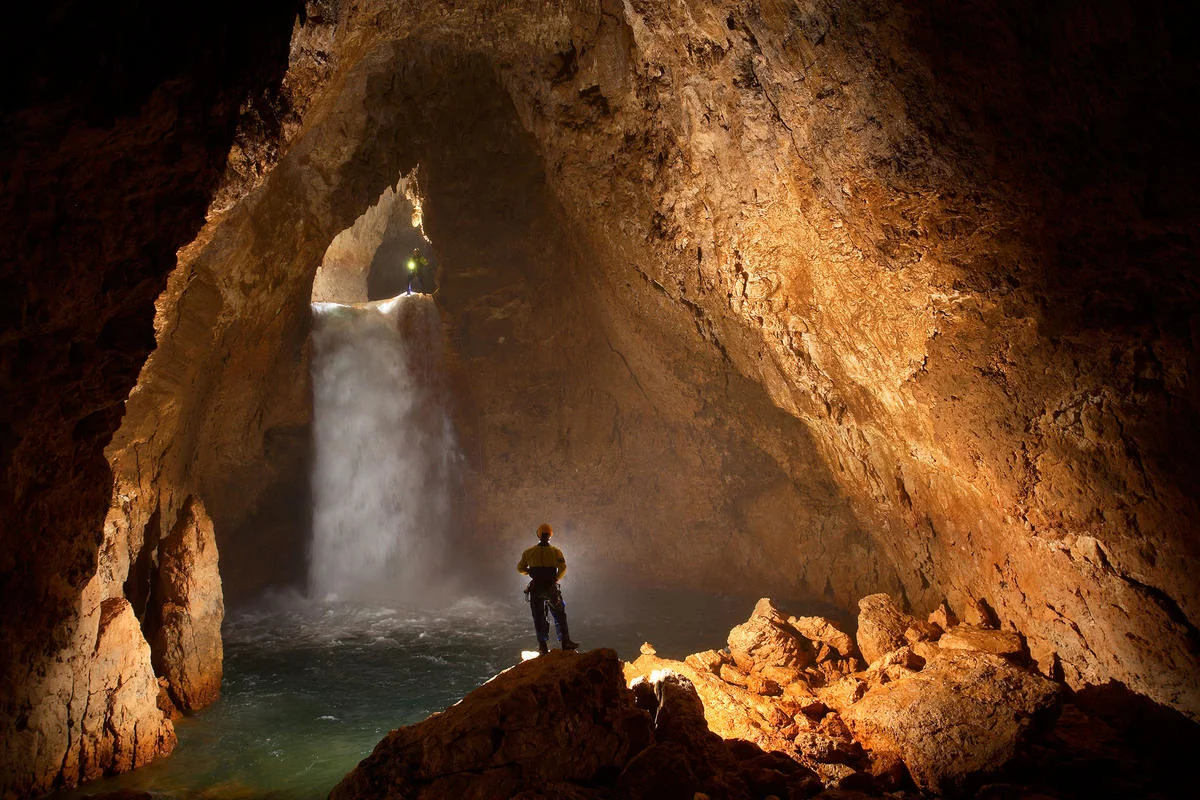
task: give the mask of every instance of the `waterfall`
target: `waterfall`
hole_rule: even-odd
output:
[[[446,408],[447,384],[440,315],[431,296],[413,293],[382,301],[352,304],[314,303],[313,399],[314,461],[312,476],[314,510],[309,565],[309,594],[318,600],[420,603],[432,590],[445,588],[446,540],[454,533],[458,491],[458,451]]]

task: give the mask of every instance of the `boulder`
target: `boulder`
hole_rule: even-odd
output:
[[[816,690],[816,697],[827,706],[840,712],[861,699],[867,691],[867,685],[864,681],[852,676],[848,676],[838,681]]]
[[[904,639],[909,645],[925,641],[937,641],[943,633],[943,628],[935,623],[915,619],[912,624],[904,631]]]
[[[927,616],[927,621],[937,625],[943,630],[948,630],[959,623],[958,619],[945,603],[943,602],[932,612]]]
[[[901,678],[924,667],[927,662],[926,658],[915,653],[911,647],[906,646],[897,650],[891,651],[875,661],[862,675],[863,680],[872,685],[887,683]]]
[[[820,617],[789,617],[787,623],[801,635],[813,642],[826,645],[836,651],[842,657],[849,657],[857,654],[857,648],[852,638],[827,619]]]
[[[857,638],[857,643],[863,657],[869,664],[885,654],[909,643],[904,634],[917,623],[916,619],[897,608],[888,594],[879,593],[867,596],[859,600],[859,612]]]
[[[715,650],[708,650],[686,656],[685,663],[698,671],[716,674],[724,660],[721,653]]]
[[[861,745],[879,756],[894,755],[903,761],[917,786],[926,791],[943,793],[955,790],[969,777],[1001,768],[1030,733],[1049,726],[1057,716],[1060,702],[1058,685],[992,654],[969,651],[943,651],[921,670],[870,690],[860,700],[839,710]]]
[[[557,652],[523,663],[495,677],[450,708],[415,725],[393,731],[332,791],[330,798],[419,797],[423,800],[485,800],[516,797],[525,800],[652,800],[704,796],[741,800],[769,796],[802,798],[816,794],[822,788],[814,773],[783,754],[767,752],[749,741],[726,740],[709,730],[705,709],[692,681],[681,674],[661,669],[652,682],[639,676],[632,691],[625,687],[620,663],[611,649],[582,654]],[[719,684],[718,678],[704,672],[704,679]]]
[[[728,638],[728,644],[732,659],[742,671],[748,673],[755,667],[761,668],[770,666],[791,667],[802,667],[813,662],[809,646],[788,623],[785,615],[767,598],[762,598],[758,603],[748,621],[731,629]]]
[[[419,723],[392,731],[332,792],[330,798],[415,797],[429,798],[512,797],[520,791],[556,792],[563,797],[562,785],[593,785],[618,774],[654,739],[649,715],[636,706],[633,693],[625,686],[620,662],[612,650],[597,650],[582,654],[558,651],[524,662],[494,677],[450,708]]]
[[[959,625],[945,633],[937,642],[939,647],[949,650],[967,650],[988,653],[1006,658],[1016,663],[1023,664],[1028,662],[1029,655],[1021,635],[1014,631],[997,630],[970,625]]]

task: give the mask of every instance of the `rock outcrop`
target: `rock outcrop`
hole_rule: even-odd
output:
[[[607,649],[580,654],[557,652],[525,662],[503,672],[447,710],[414,725],[391,732],[329,795],[334,800],[397,797],[451,800],[501,798],[625,798],[629,800],[695,797],[697,792],[730,800],[747,800],[768,795],[806,797],[821,790],[811,773],[792,761],[743,743],[727,743],[707,729],[699,698],[688,680],[673,676],[627,689],[616,653]]]
[[[921,669],[873,688],[840,712],[857,741],[874,754],[891,755],[902,760],[919,789],[944,794],[958,789],[966,778],[998,770],[1008,762],[1033,729],[1049,730],[1058,714],[1060,686],[993,655],[970,651],[946,652],[927,661]]]
[[[926,643],[930,658],[916,657],[907,645],[875,660],[898,669],[891,674],[872,669],[833,674],[796,664],[790,654],[810,650],[815,642],[799,634],[775,605],[764,598],[746,623],[732,630],[729,639],[747,645],[736,662],[731,651],[697,653],[680,662],[659,658],[648,642],[637,660],[623,667],[611,650],[576,654],[557,651],[506,670],[450,708],[417,724],[391,732],[331,794],[332,799],[418,797],[424,800],[507,797],[652,799],[708,797],[749,798],[876,796],[916,788],[936,795],[974,789],[1002,770],[1024,744],[1050,731],[1059,713],[1060,685],[1001,657],[960,647],[942,649]],[[809,617],[806,626],[833,637],[842,632],[829,620]],[[823,702],[828,690],[844,683],[858,687],[841,702]]]
[[[876,619],[873,631],[891,630],[892,649],[876,653],[868,669],[857,659],[841,660],[827,657],[815,667],[781,666],[778,655],[809,651],[822,643],[781,620],[807,620],[802,625],[813,634],[846,643],[835,623],[823,619],[786,617],[768,598],[759,601],[749,621],[731,631],[729,651],[698,653],[679,663],[659,658],[651,645],[644,645],[641,657],[625,667],[627,680],[671,673],[686,676],[696,688],[710,729],[724,738],[751,741],[768,751],[780,753],[812,769],[829,789],[865,790],[877,793],[903,788],[912,781],[923,791],[951,793],[1005,767],[1022,745],[1052,728],[1060,707],[1061,685],[990,651],[1009,649],[1003,633],[955,625],[935,643],[919,639],[909,645],[899,631],[911,628],[912,620],[897,609],[890,598],[876,594],[859,604],[866,619]],[[737,659],[731,645],[751,638],[754,644]],[[880,642],[880,637],[859,632],[860,641]]]
[[[159,545],[159,562],[154,599],[155,630],[151,636],[151,647],[156,674],[166,679],[168,692],[175,707],[182,711],[194,711],[208,706],[219,697],[223,672],[223,650],[221,638],[221,626],[224,616],[217,550],[212,523],[199,500],[192,497],[185,506],[172,532]]]

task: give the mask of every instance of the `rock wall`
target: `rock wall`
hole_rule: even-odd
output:
[[[143,763],[173,746],[173,729],[156,705],[158,688],[136,616],[123,596],[125,545],[106,516],[117,497],[104,450],[120,422],[125,401],[154,342],[154,304],[176,262],[175,251],[196,237],[223,173],[244,101],[278,81],[286,65],[286,46],[295,14],[293,4],[276,0],[240,10],[221,0],[188,20],[155,3],[130,3],[117,10],[53,1],[19,9],[0,35],[6,90],[0,113],[0,344],[0,581],[0,641],[0,795],[32,794]]]
[[[286,3],[253,16],[214,8],[208,26],[164,36],[151,16],[120,40],[107,70],[92,71],[68,37],[45,56],[29,52],[18,104],[5,106],[3,238],[20,259],[0,268],[5,407],[0,418],[0,589],[6,607],[3,718],[19,735],[6,741],[4,785],[22,793],[77,779],[65,733],[33,758],[30,742],[76,712],[65,687],[109,669],[91,663],[102,608],[141,603],[131,577],[195,497],[212,516],[226,586],[248,591],[302,572],[308,401],[306,340],[312,277],[329,243],[418,162],[428,183],[424,217],[442,268],[440,301],[459,359],[459,427],[475,505],[482,575],[498,579],[534,524],[551,518],[592,575],[826,597],[843,603],[881,588],[901,593],[916,610],[983,608],[1025,635],[1040,666],[1076,687],[1114,681],[1193,716],[1200,715],[1197,559],[1196,194],[1197,155],[1172,110],[1193,107],[1199,92],[1173,11],[1148,4],[993,2],[599,2],[329,3],[308,3],[293,33],[288,75],[275,93],[252,50],[278,59],[292,19]],[[247,556],[266,546],[280,556],[266,575]],[[96,748],[96,770],[137,762]],[[80,42],[93,20],[69,18]],[[150,741],[170,746],[161,718]],[[146,677],[141,656],[120,668]]]
[[[1170,14],[1122,3],[1066,5],[1048,14],[1028,4],[903,8],[866,0],[854,3],[565,4],[535,17],[513,2],[492,7],[492,34],[480,37],[471,6],[422,12],[361,6],[341,11],[329,50],[347,61],[390,38],[414,48],[415,31],[433,31],[451,52],[481,51],[496,71],[534,145],[574,254],[551,259],[571,269],[524,273],[522,278],[595,303],[584,314],[534,315],[520,308],[527,295],[467,293],[484,308],[465,309],[447,284],[446,308],[465,330],[464,356],[486,336],[506,340],[536,319],[567,341],[602,332],[652,407],[661,396],[669,418],[699,419],[704,413],[672,398],[670,374],[702,403],[720,394],[704,376],[764,391],[791,426],[774,431],[760,411],[721,417],[769,453],[773,442],[810,442],[820,458],[772,453],[785,482],[828,470],[858,515],[825,551],[846,551],[858,519],[900,574],[908,601],[924,610],[945,598],[957,609],[983,604],[1028,635],[1041,664],[1076,685],[1116,680],[1194,715],[1197,656],[1194,508],[1197,394],[1191,376],[1195,300],[1186,253],[1195,251],[1196,204],[1179,179],[1196,161],[1158,100],[1196,95],[1196,79],[1178,59]],[[612,496],[580,480],[561,509],[536,487],[558,483],[578,465],[545,458],[536,432],[511,447],[521,414],[511,406],[483,411],[481,471],[508,505],[568,516]],[[814,527],[804,523],[752,540],[734,534],[707,555],[702,544],[668,552],[693,581],[730,560],[752,573],[764,544],[796,581],[797,546]],[[631,410],[568,388],[559,454],[607,432],[614,442]],[[554,466],[512,485],[490,454]],[[600,468],[662,478],[663,462],[637,469],[641,447]],[[812,572],[829,576],[837,598],[856,569],[828,568],[835,555]],[[762,488],[765,463],[727,470]],[[635,514],[615,514],[618,532],[647,519],[635,500]],[[372,113],[417,99],[401,92],[371,106]],[[604,320],[580,335],[569,324],[592,313]],[[654,353],[684,353],[692,374]],[[441,238],[464,251],[487,237]],[[429,230],[437,242],[436,198],[430,198]],[[516,538],[516,515],[495,535]],[[512,151],[496,144],[491,161],[508,161]],[[705,519],[738,518],[722,505]],[[521,387],[539,396],[558,381]],[[764,503],[774,520],[787,502]],[[726,407],[748,408],[734,390]]]

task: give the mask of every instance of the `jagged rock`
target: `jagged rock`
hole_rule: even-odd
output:
[[[553,785],[597,783],[618,773],[654,739],[649,716],[635,705],[634,694],[626,688],[617,654],[607,649],[580,654],[557,651],[508,669],[463,698],[461,702],[417,724],[393,731],[332,791],[330,798],[355,798],[419,796],[424,798],[509,797],[521,790],[542,789]]]
[[[689,655],[685,659],[685,663],[700,671],[716,674],[718,672],[723,660],[722,654],[715,650],[709,650]]]
[[[939,626],[944,631],[948,630],[959,623],[958,619],[944,602],[928,615],[927,621]]]
[[[1022,638],[1018,632],[984,628],[971,625],[959,625],[945,633],[937,642],[939,647],[949,650],[969,650],[1002,656],[1012,661],[1023,664],[1028,662],[1029,656]]]
[[[224,614],[217,548],[212,523],[198,498],[191,498],[185,505],[172,532],[161,541],[156,597],[159,603],[157,612],[159,621],[151,646],[156,672],[167,679],[167,688],[174,706],[183,711],[194,711],[211,704],[219,697],[223,670],[223,650],[220,630]]]
[[[656,655],[656,650],[652,644],[648,642],[644,642],[640,647],[640,653],[643,655]]]
[[[961,619],[962,623],[982,628],[997,628],[999,622],[993,609],[983,599],[973,599],[965,608]]]
[[[780,696],[783,692],[782,688],[778,682],[766,676],[759,672],[754,672],[747,676],[745,685],[748,691],[761,696],[772,697]]]
[[[869,665],[881,656],[906,644],[905,633],[918,621],[896,607],[889,595],[880,593],[867,596],[859,600],[859,610],[857,640],[858,648]]]
[[[820,617],[793,617],[787,619],[788,624],[804,637],[815,643],[820,643],[826,645],[836,651],[840,657],[849,657],[857,654],[857,648],[852,638],[827,619]],[[824,660],[818,656],[818,661]]]
[[[847,676],[829,685],[816,690],[816,696],[827,706],[840,712],[862,698],[866,692],[868,687],[864,681],[856,677]]]
[[[881,684],[896,680],[921,669],[926,665],[927,659],[915,653],[911,647],[906,646],[888,653],[875,661],[862,675],[862,679],[871,685]]]
[[[860,745],[848,736],[836,737],[814,731],[807,731],[798,734],[793,741],[797,750],[808,760],[825,763],[851,763],[862,757],[863,751]]]
[[[746,687],[748,682],[747,674],[737,667],[730,664],[722,664],[719,669],[719,677],[727,683],[742,687]]]
[[[839,710],[861,745],[874,753],[895,755],[903,760],[917,785],[924,790],[936,792],[952,791],[971,775],[996,769],[1006,763],[1029,733],[1053,722],[1059,707],[1059,686],[998,657],[985,653],[944,651],[919,671],[872,689],[857,702]]]
[[[772,681],[776,683],[781,687],[787,687],[793,684],[798,683],[806,686],[803,673],[799,670],[791,667],[769,666],[756,670],[756,674],[761,675],[764,679]]]
[[[914,644],[925,641],[937,641],[943,632],[943,629],[935,623],[914,619],[913,624],[908,627],[905,631],[903,637],[906,643],[910,644]]]
[[[177,742],[173,727],[158,706],[159,685],[151,670],[148,648],[142,636],[140,625],[129,603],[123,598],[110,598],[101,604],[96,654],[87,683],[81,687],[88,705],[79,724],[82,747],[67,756],[74,763],[69,772],[84,780],[94,779],[109,771],[127,771],[171,752]]]
[[[499,675],[445,711],[415,725],[393,731],[332,791],[330,798],[419,797],[423,800],[451,800],[505,798],[619,798],[634,800],[693,797],[698,793],[734,800],[752,800],[777,791],[784,797],[808,797],[821,788],[813,773],[791,759],[742,741],[726,741],[709,730],[704,708],[692,682],[680,674],[666,673],[653,683],[639,679],[633,692],[625,687],[620,664],[612,650],[597,650],[582,655],[558,652],[523,663]]]
[[[771,666],[790,667],[802,667],[812,662],[811,654],[795,631],[788,625],[786,616],[767,598],[762,598],[757,604],[749,620],[731,630],[728,639],[728,646],[733,660],[742,671],[748,673],[756,666],[760,668]]]

